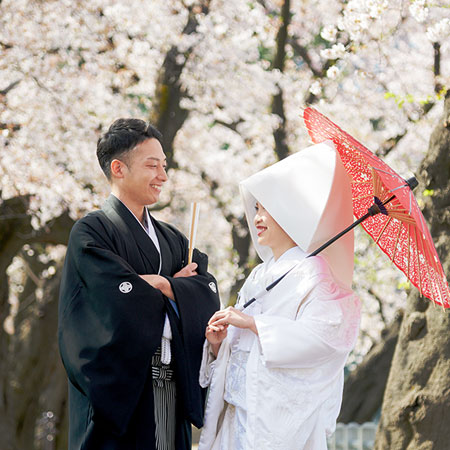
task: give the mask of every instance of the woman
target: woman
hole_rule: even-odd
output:
[[[307,257],[309,253],[352,222],[351,192],[348,177],[331,141],[304,150],[283,160],[245,180],[240,186],[250,230],[256,249],[263,262],[252,271],[240,292],[236,308],[229,307],[212,315],[207,328],[200,378],[201,385],[210,387],[206,408],[205,422],[199,445],[200,450],[272,450],[327,449],[326,437],[333,432],[341,404],[344,366],[358,334],[360,308],[359,301],[351,291],[351,280],[353,265],[353,235],[345,235],[317,257]],[[286,272],[289,272],[274,288],[243,310],[243,305]]]

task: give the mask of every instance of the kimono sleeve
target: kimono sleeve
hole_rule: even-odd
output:
[[[326,276],[321,275],[313,277],[310,281],[311,285],[303,299],[298,299],[300,306],[297,317],[293,318],[284,317],[273,314],[255,316],[263,362],[268,368],[297,368],[306,369],[315,368],[331,360],[339,355],[345,358],[354,345],[359,329],[360,303],[356,296],[350,291],[339,288],[333,280]]]
[[[198,275],[190,277],[166,277],[169,281],[171,285],[180,315],[182,326],[184,337],[194,338],[201,347],[203,346],[205,329],[209,319],[220,306],[220,302],[217,282],[212,274],[208,273],[208,259],[207,255],[195,249],[193,255],[193,262],[196,262],[198,266],[197,270]]]
[[[93,421],[104,425],[116,435],[124,434],[137,405],[147,378],[152,355],[160,342],[165,310],[164,301],[161,293],[142,280],[129,264],[117,254],[112,243],[88,223],[80,221],[73,228],[69,241],[60,293],[58,336],[61,356],[71,383],[88,398],[93,410]]]
[[[217,284],[216,280],[207,270],[208,257],[195,249],[193,259],[198,265],[198,275],[189,277],[167,277],[171,284],[180,318],[180,326],[183,342],[185,368],[182,368],[184,376],[182,397],[188,411],[188,416],[192,423],[198,427],[202,427],[203,421],[204,398],[205,392],[201,391],[199,380],[199,374],[206,328],[208,320],[220,306]]]

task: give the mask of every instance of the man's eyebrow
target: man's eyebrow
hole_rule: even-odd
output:
[[[146,160],[150,160],[149,159],[157,161],[161,161],[161,159],[156,157],[150,157],[152,156],[148,157],[147,156]],[[164,157],[163,162],[166,162],[167,160],[167,158],[165,158]]]

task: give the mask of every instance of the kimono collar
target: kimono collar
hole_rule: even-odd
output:
[[[293,265],[298,262],[305,258],[308,254],[299,247],[295,245],[294,247],[287,249],[276,261],[273,255],[269,257],[270,258],[265,261],[266,271],[273,266],[281,265],[286,266],[291,262]]]
[[[160,246],[157,235],[149,214],[148,209],[144,206],[144,214],[143,218],[144,220],[144,224],[138,219],[128,206],[113,193],[110,194],[116,198],[119,202],[123,204],[133,216],[139,224],[151,239],[157,250],[161,254]]]
[[[299,247],[295,246],[285,251],[277,260],[272,256],[262,265],[260,270],[262,270],[259,276],[265,280],[264,283],[269,284],[282,275],[287,272],[297,264],[301,261],[306,258],[308,254]]]
[[[299,247],[295,245],[295,247],[290,248],[283,253],[276,261],[274,260],[275,263],[282,261],[289,260],[296,260],[298,261],[304,259],[308,254]]]
[[[263,261],[268,261],[273,255],[270,247],[258,245],[257,232],[254,223],[255,205],[258,201],[303,251],[309,254],[352,223],[353,217],[350,181],[332,141],[327,141],[302,150],[253,175],[240,183],[240,190],[252,239],[258,253]],[[326,259],[337,282],[347,288],[351,287],[353,268],[353,233],[349,232],[321,253]]]

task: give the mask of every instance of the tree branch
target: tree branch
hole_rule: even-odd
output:
[[[19,79],[11,83],[4,89],[0,90],[0,96],[6,96],[8,93],[10,91],[16,87],[21,81],[21,79]]]
[[[369,287],[368,291],[367,292],[377,301],[379,308],[379,313],[383,323],[386,328],[387,321],[384,312],[383,301],[374,291],[372,287]]]
[[[434,57],[434,61],[433,68],[435,84],[434,89],[436,94],[439,94],[442,90],[443,87],[439,80],[439,78],[441,73],[440,69],[441,61],[441,53],[440,49],[441,49],[440,43],[436,42],[434,44],[433,42]]]
[[[303,46],[298,43],[298,36],[293,36],[289,41],[289,43],[293,49],[295,54],[301,57],[301,58],[305,63],[312,73],[316,78],[323,78],[324,68],[319,68],[315,67],[309,54],[307,48]],[[327,69],[329,67],[323,66]]]

